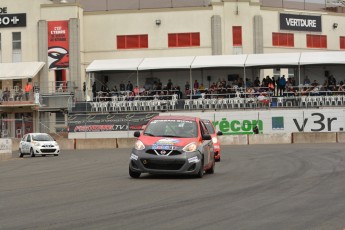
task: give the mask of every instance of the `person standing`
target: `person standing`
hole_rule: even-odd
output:
[[[27,82],[24,89],[25,91],[25,97],[28,102],[30,94],[30,93],[32,90],[32,85],[28,82]]]
[[[86,102],[86,82],[83,82],[83,93],[84,99]]]
[[[94,82],[92,86],[93,100],[94,101],[96,101],[97,91],[96,86],[96,82]]]

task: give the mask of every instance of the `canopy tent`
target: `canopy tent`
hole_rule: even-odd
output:
[[[196,56],[191,66],[192,69],[199,68],[206,68],[227,67],[244,67],[247,56],[248,55],[216,55],[212,56]]]
[[[265,67],[278,66],[298,66],[301,53],[268,53],[266,54],[249,54],[246,61],[245,62],[245,67],[262,67],[267,66]]]
[[[22,79],[31,78],[35,77],[45,64],[44,62],[17,62],[15,63],[0,63],[0,80],[5,80]]]
[[[345,51],[329,51],[325,52],[313,52],[291,53],[271,53],[263,54],[221,55],[199,56],[171,57],[147,58],[121,59],[95,60],[86,68],[86,72],[93,72],[109,70],[124,70],[122,71],[131,70],[143,70],[166,69],[186,69],[226,67],[263,67],[286,66],[292,66],[320,64],[345,64]]]
[[[192,69],[227,67],[244,68],[244,80],[246,77],[246,68],[262,68],[293,67],[298,68],[298,77],[300,82],[301,73],[300,72],[301,66],[312,65],[335,64],[345,65],[345,51],[329,51],[325,52],[311,52],[289,53],[277,53],[255,54],[229,55],[192,56],[178,57],[164,57],[148,58],[126,59],[100,60],[93,61],[86,69],[87,73],[108,70],[137,70],[137,83],[139,86],[139,72],[145,70],[179,69],[188,69],[190,73],[190,82],[192,82]]]
[[[86,69],[86,72],[108,71],[121,71],[121,70],[125,71],[129,71],[134,70],[132,71],[137,71],[139,65],[143,60],[143,58],[135,58],[131,59],[116,59],[100,60],[96,60],[91,63]]]
[[[331,64],[345,64],[345,51],[330,51],[326,52],[307,52],[301,53],[301,55],[299,63],[301,65],[312,65]]]
[[[145,58],[142,63],[138,66],[138,70],[143,70],[164,69],[190,69],[192,63],[195,58],[195,56],[186,56],[184,57],[169,57],[149,58]]]

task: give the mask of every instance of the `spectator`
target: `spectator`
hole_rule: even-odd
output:
[[[124,85],[123,81],[121,81],[120,85],[119,89],[120,87],[120,91],[125,91],[126,90],[125,83]]]
[[[304,80],[304,85],[309,85],[310,84],[310,80],[307,75]]]
[[[83,94],[85,101],[86,99],[86,82],[83,82]]]
[[[94,82],[92,86],[93,100],[95,101],[96,100],[97,92],[96,82]]]
[[[23,95],[23,91],[21,87],[19,85],[19,89],[16,91],[15,98],[13,98],[17,101],[23,100],[22,99]]]
[[[3,99],[4,101],[8,101],[10,96],[10,92],[7,86],[3,93]]]
[[[193,86],[193,89],[198,89],[199,87],[199,83],[196,79]]]
[[[133,86],[131,82],[129,80],[126,87],[126,91],[133,91]]]
[[[171,79],[169,79],[167,85],[167,90],[171,90],[173,85],[173,82],[172,84]]]
[[[27,82],[25,86],[25,97],[27,101],[29,100],[29,96],[31,91],[32,91],[32,87],[31,83]]]
[[[285,88],[286,86],[286,82],[285,75],[284,75],[280,78],[279,83],[279,95],[282,96],[284,95]]]

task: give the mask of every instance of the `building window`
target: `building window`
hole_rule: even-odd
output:
[[[307,48],[327,48],[327,36],[325,35],[307,35]]]
[[[12,35],[12,62],[21,62],[22,53],[21,48],[21,33],[19,32],[13,32]]]
[[[345,36],[341,36],[340,39],[340,49],[345,49]]]
[[[174,33],[172,34],[168,34],[168,47],[185,47],[196,46],[200,46],[200,33]]]
[[[232,30],[233,34],[233,46],[242,46],[242,27],[240,26],[233,26]]]
[[[272,33],[272,45],[275,46],[279,46],[294,47],[294,34],[288,33]]]
[[[118,35],[117,38],[117,49],[135,49],[144,48],[148,48],[148,35]]]

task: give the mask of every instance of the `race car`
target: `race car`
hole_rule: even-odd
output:
[[[219,136],[224,134],[220,131],[216,132],[216,130],[213,124],[210,120],[205,120],[207,119],[203,120],[207,128],[210,135],[211,135],[214,146],[215,154],[214,152],[215,159],[218,163],[220,161],[221,157],[221,152],[220,141],[218,137]]]

